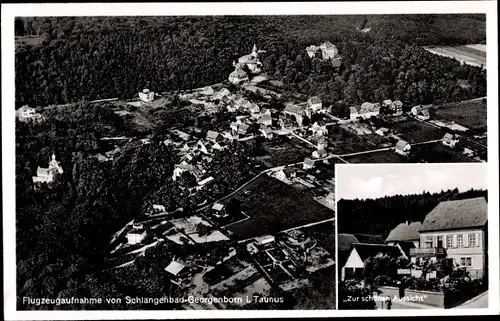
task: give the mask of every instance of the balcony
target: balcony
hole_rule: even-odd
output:
[[[446,252],[444,248],[440,247],[436,247],[432,248],[411,248],[410,251],[410,256],[415,257],[444,257],[446,256]]]

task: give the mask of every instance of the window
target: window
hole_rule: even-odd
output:
[[[464,235],[461,234],[457,235],[457,247],[460,248],[464,247],[464,243],[463,236]]]
[[[473,266],[472,265],[472,258],[468,257],[467,259],[466,257],[466,265],[469,267]]]
[[[453,242],[454,235],[453,237],[453,235],[449,235],[446,237],[447,243],[447,248],[452,248],[454,247]]]
[[[477,245],[476,238],[476,234],[469,234],[468,240],[469,242],[469,247],[476,247]]]
[[[431,236],[427,236],[426,239],[425,244],[427,249],[428,248],[432,248],[433,246],[433,237]]]
[[[465,266],[466,262],[466,258],[461,258],[460,262],[460,266]]]

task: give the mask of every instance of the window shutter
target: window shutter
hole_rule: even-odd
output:
[[[447,248],[447,240],[448,236],[444,235],[446,236],[443,236],[443,245],[442,243],[443,248]]]
[[[464,241],[464,247],[468,247],[469,245],[469,234],[463,234],[464,236],[463,235]]]
[[[476,247],[480,247],[480,241],[479,234],[477,233],[475,233],[476,243]]]
[[[453,235],[453,247],[456,248],[458,246],[457,241],[457,235]]]

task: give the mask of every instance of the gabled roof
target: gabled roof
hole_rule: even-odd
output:
[[[414,243],[412,242],[402,241],[404,242],[398,242],[398,244],[397,246],[403,251],[406,256],[406,257],[410,257],[410,249],[415,247]]]
[[[358,109],[357,108],[353,106],[354,107],[350,107],[349,109],[351,114],[352,113],[358,113]]]
[[[241,132],[245,132],[249,129],[249,125],[245,124],[241,124],[238,126],[238,130],[243,131]]]
[[[453,140],[454,136],[452,134],[448,133],[446,133],[443,138],[443,140]]]
[[[353,234],[359,242],[359,243],[376,244],[384,244],[384,240],[381,235],[369,234],[360,234],[354,233],[356,234]]]
[[[398,149],[403,150],[408,144],[409,143],[403,140],[399,140],[396,144],[396,149]]]
[[[409,224],[403,223],[398,224],[391,232],[385,241],[388,242],[407,241],[411,241],[418,240],[420,236],[419,234],[419,230],[423,225],[419,222],[413,222]]]
[[[315,96],[314,96],[310,98],[309,101],[312,104],[317,104],[321,103],[321,101],[319,97]]]
[[[349,251],[351,248],[352,244],[359,243],[358,239],[352,234],[338,234],[338,243],[337,247],[339,252],[344,251]]]
[[[375,111],[379,108],[378,104],[374,103],[366,102],[360,105],[359,112],[362,113],[371,112]]]
[[[392,100],[388,99],[384,100],[383,99],[383,104],[390,105],[392,104]]]
[[[307,165],[314,165],[314,161],[313,160],[309,158],[305,158],[304,162],[303,163]]]
[[[394,105],[399,106],[403,106],[403,103],[399,100],[397,100],[393,102]]]
[[[224,205],[219,203],[215,203],[212,207],[213,210],[219,211],[223,209],[224,207]]]
[[[185,265],[181,263],[176,261],[172,261],[165,269],[165,271],[166,271],[175,276],[176,276],[186,267]]]
[[[206,138],[209,139],[213,139],[213,140],[217,139],[217,138],[219,135],[220,134],[214,131],[210,130],[207,133],[207,134]]]
[[[290,103],[286,105],[285,112],[301,115],[304,111],[305,110],[301,107],[297,105]]]
[[[242,78],[248,77],[246,72],[243,70],[239,68],[236,68],[230,75],[231,77]]]
[[[487,203],[484,197],[478,197],[469,199],[449,201],[445,201],[441,202],[426,216],[422,226],[419,232],[469,228],[480,228],[485,226],[488,220],[487,213]]]
[[[399,257],[401,255],[401,251],[395,246],[390,246],[386,245],[374,244],[358,243],[352,245],[353,249],[358,253],[363,262],[368,258],[376,256],[380,254],[387,255],[395,257]]]

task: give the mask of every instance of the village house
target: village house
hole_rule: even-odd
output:
[[[367,119],[374,116],[378,116],[380,111],[380,104],[376,103],[364,102],[361,106],[357,107],[350,107],[350,119],[355,121],[358,117],[359,118]]]
[[[217,100],[222,100],[223,97],[231,95],[231,92],[226,88],[221,88],[219,91],[214,94],[214,99]]]
[[[164,205],[154,204],[152,206],[154,212],[165,212],[166,210]]]
[[[188,164],[184,162],[176,165],[175,164],[173,173],[172,178],[175,182],[178,177],[179,177],[185,172],[189,172],[194,175],[197,181],[198,181],[198,179],[201,175],[202,174],[200,170],[196,167]]]
[[[174,259],[170,263],[165,269],[165,271],[169,273],[170,281],[174,284],[182,287],[186,282],[192,276],[192,272],[190,268],[185,264]]]
[[[391,110],[393,110],[395,115],[397,116],[402,114],[403,112],[403,103],[401,101],[397,100],[393,102],[391,106]]]
[[[51,183],[55,180],[54,179],[57,174],[62,174],[63,170],[60,164],[61,163],[56,160],[56,157],[53,153],[51,159],[49,159],[49,166],[48,168],[44,168],[38,167],[37,170],[37,176],[32,176],[33,183]]]
[[[342,268],[341,273],[341,279],[344,280],[347,278],[358,278],[364,275],[365,262],[368,258],[377,256],[382,255],[387,255],[396,258],[400,257],[402,253],[401,252],[398,247],[394,246],[375,244],[355,243],[351,245],[351,249],[345,264]]]
[[[410,152],[411,148],[411,145],[407,142],[403,140],[399,140],[396,144],[395,148],[395,152],[403,156],[408,156]]]
[[[155,95],[154,92],[153,92],[148,89],[143,89],[143,91],[141,92],[139,92],[139,98],[142,102],[147,103],[151,103],[154,99]]]
[[[319,111],[322,110],[322,102],[319,97],[315,96],[314,96],[310,98],[309,98],[308,102],[308,106],[311,110],[315,111]]]
[[[212,96],[214,94],[214,90],[211,86],[207,86],[203,88],[202,93],[207,96]]]
[[[239,85],[240,83],[245,82],[249,80],[248,74],[243,70],[241,69],[241,65],[235,63],[235,69],[234,71],[230,73],[228,80],[235,85]]]
[[[430,109],[431,105],[426,105],[422,106],[419,105],[415,106],[411,109],[411,114],[416,117],[422,120],[426,120],[430,119],[429,107]]]
[[[258,119],[258,123],[267,126],[271,126],[272,124],[272,119],[270,115],[266,114],[264,114]]]
[[[335,193],[332,191],[330,192],[326,195],[324,199],[327,204],[333,207],[335,204]]]
[[[23,122],[35,120],[41,120],[42,116],[38,113],[37,114],[36,109],[25,105],[17,110],[16,113],[19,120]]]
[[[303,168],[304,170],[311,169],[315,166],[315,162],[311,159],[309,158],[305,158],[304,162],[303,163]]]
[[[316,57],[319,51],[320,51],[322,55],[322,59],[326,60],[331,59],[338,58],[338,51],[337,47],[330,42],[326,41],[319,46],[312,45],[307,47],[306,50],[307,53],[310,58]]]
[[[457,144],[459,140],[452,134],[450,133],[446,133],[442,139],[443,146],[444,145],[453,148],[454,148],[456,144]]]
[[[260,132],[261,132],[264,138],[268,139],[272,139],[273,137],[273,132],[271,128],[269,127],[263,127],[265,128],[260,128]]]
[[[375,131],[376,134],[380,136],[385,136],[389,131],[390,130],[384,127],[382,127]]]
[[[131,230],[126,234],[128,245],[133,245],[141,243],[145,238],[147,236],[147,232],[144,228],[142,224],[138,223],[134,223]]]
[[[476,154],[475,153],[474,151],[470,149],[465,147],[462,153],[462,154],[468,156],[468,157],[472,157]]]
[[[440,202],[429,214],[427,214],[419,231],[420,237],[420,247],[412,249],[410,253],[412,257],[427,257],[434,261],[440,258],[447,258],[452,259],[455,266],[466,269],[470,274],[471,278],[476,279],[482,277],[486,271],[487,267],[487,254],[488,250],[487,243],[487,203],[484,197]]]
[[[328,130],[326,125],[325,125],[323,121],[316,121],[318,122],[314,122],[314,123],[310,128],[311,132],[312,130],[313,135],[320,135],[320,136],[329,134],[328,133]]]
[[[215,203],[212,207],[212,213],[214,216],[219,218],[228,216],[228,214],[225,209],[225,207],[224,205],[219,203]]]
[[[295,170],[292,168],[286,168],[274,172],[273,175],[276,178],[288,184],[289,182],[290,184],[290,180],[296,177],[296,170]]]
[[[410,249],[419,247],[419,243],[420,237],[419,230],[422,226],[421,222],[413,222],[409,224],[408,221],[401,223],[394,228],[384,242],[388,245],[395,246],[399,248],[406,258],[410,258]]]
[[[206,139],[207,140],[214,143],[221,139],[221,137],[218,132],[217,132],[210,130],[207,132]]]
[[[205,187],[214,182],[214,178],[211,176],[208,177],[203,179],[201,179],[198,183],[197,189],[200,189]]]
[[[388,99],[382,101],[382,106],[387,108],[391,108],[392,104],[393,104],[392,100]]]
[[[325,150],[328,145],[328,143],[326,139],[322,136],[317,140],[317,149],[320,150]]]
[[[244,135],[246,135],[248,133],[249,129],[250,126],[246,124],[239,124],[238,129],[238,133]]]
[[[302,126],[304,116],[305,117],[306,116],[310,118],[310,113],[307,111],[301,106],[292,103],[288,103],[286,106],[284,111],[285,115],[289,115],[291,117],[295,118],[295,121],[299,124],[297,125]]]
[[[327,155],[327,154],[326,150],[322,149],[318,150],[316,150],[312,153],[312,157],[317,159],[326,157]]]
[[[361,243],[370,244],[378,244],[383,245],[384,241],[380,235],[366,234],[352,234],[338,233],[337,239],[338,241],[337,249],[338,253],[337,261],[338,275],[342,275],[342,269],[345,265],[350,254],[353,244]]]

